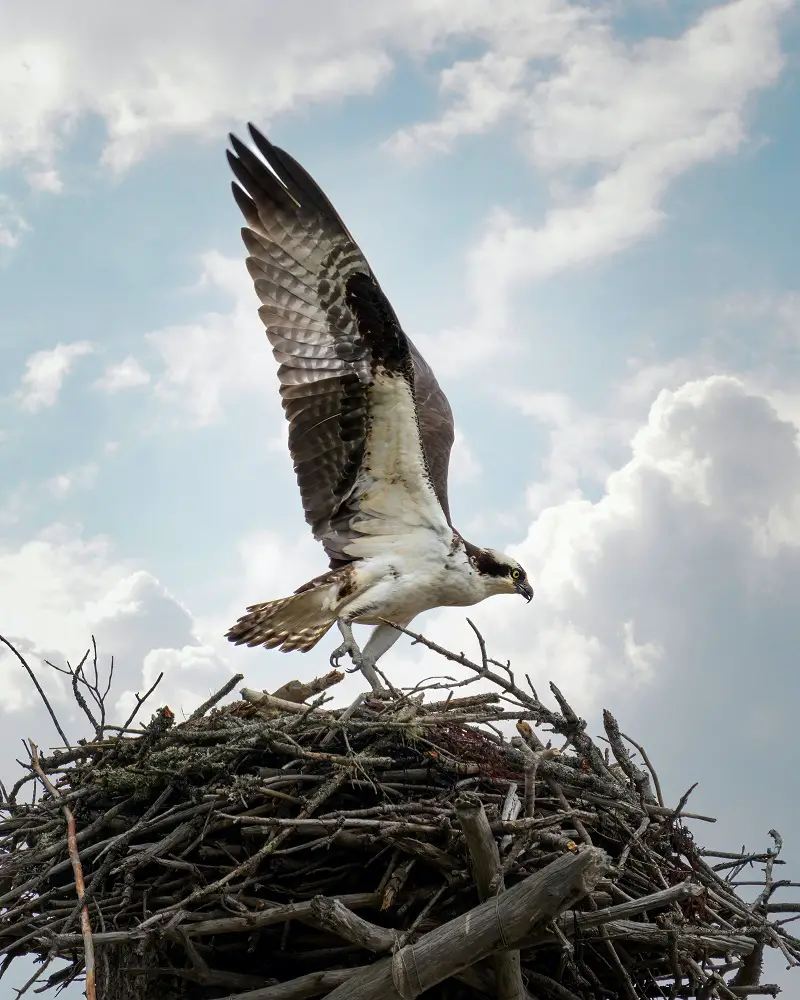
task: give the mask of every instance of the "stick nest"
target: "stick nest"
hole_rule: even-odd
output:
[[[85,698],[92,686],[81,666],[69,669],[96,736],[42,757],[31,743],[29,767],[2,804],[7,818],[0,824],[0,949],[4,971],[15,956],[29,954],[41,959],[40,980],[55,986],[86,974],[88,994],[119,963],[144,986],[138,995],[285,1000],[329,994],[335,997],[430,997],[575,998],[775,995],[778,987],[759,985],[763,948],[779,947],[790,965],[800,957],[800,944],[775,917],[800,907],[773,903],[781,840],[762,854],[700,850],[686,826],[686,799],[668,808],[646,753],[604,712],[605,738],[595,742],[555,685],[550,685],[558,710],[543,705],[535,691],[485,654],[475,663],[416,637],[481,680],[482,693],[463,692],[465,682],[435,681],[383,698],[363,696],[347,708],[330,708],[324,691],[343,676],[335,672],[308,685],[293,682],[272,696],[243,689],[243,700],[217,707],[239,676],[182,724],[163,706],[143,728],[114,730]],[[763,884],[754,901],[741,899],[732,883],[753,862],[762,862]],[[45,786],[36,802],[17,801],[32,784]],[[69,963],[47,978],[48,965],[57,957]]]

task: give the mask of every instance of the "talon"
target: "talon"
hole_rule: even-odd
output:
[[[348,652],[347,645],[343,643],[332,652],[329,659],[330,664],[334,669],[338,669],[341,658]]]
[[[365,657],[355,641],[350,623],[338,619],[337,624],[342,635],[344,641],[331,655],[331,665],[338,669],[338,659],[346,653],[350,655],[353,665],[347,672],[361,671],[375,693],[383,693],[383,689],[374,667],[374,660],[370,657]]]

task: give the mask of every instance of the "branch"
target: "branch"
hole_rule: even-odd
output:
[[[226,1000],[303,1000],[323,994],[347,982],[355,976],[370,967],[363,966],[349,969],[340,969],[311,973],[283,983],[242,993],[229,995]]]
[[[350,910],[337,898],[324,897],[320,895],[310,901],[310,918],[315,924],[368,951],[377,952],[391,951],[400,936],[396,931],[382,927],[365,920]]]
[[[189,723],[195,722],[201,718],[236,686],[243,679],[244,675],[240,674],[234,674],[226,684],[208,699],[195,709],[189,717],[187,721]]]
[[[502,948],[514,948],[528,934],[532,925],[553,918],[570,903],[590,891],[608,867],[607,856],[600,849],[587,849],[578,854],[564,855],[504,893],[453,919],[387,958],[360,972],[329,994],[329,1000],[410,1000],[455,973],[482,960]]]
[[[464,833],[472,864],[473,875],[481,902],[493,896],[500,897],[505,890],[498,847],[493,834],[481,800],[475,796],[462,795],[456,802],[456,813]],[[523,1000],[526,994],[522,978],[519,950],[498,952],[493,957],[497,1000]]]
[[[288,682],[272,693],[272,697],[291,702],[300,703],[304,702],[313,695],[318,694],[343,681],[345,674],[338,670],[332,670],[324,675],[306,683],[294,680]]]
[[[91,924],[87,905],[84,900],[85,890],[84,877],[76,840],[76,822],[71,809],[65,804],[62,809],[67,825],[68,849],[74,875],[76,892],[81,905],[81,923],[86,973],[85,993],[88,1000],[96,1000],[95,968],[94,949]],[[33,766],[46,788],[56,800],[62,795],[47,776],[41,767],[37,745],[30,739],[30,748]]]

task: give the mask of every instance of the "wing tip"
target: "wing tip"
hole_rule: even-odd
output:
[[[241,185],[235,180],[231,182],[231,190],[236,203],[250,228],[259,224],[259,217],[256,203],[244,189]],[[243,232],[245,231],[245,227],[243,227]]]

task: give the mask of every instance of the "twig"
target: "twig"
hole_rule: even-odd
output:
[[[138,713],[142,706],[145,702],[155,690],[163,678],[164,674],[162,671],[148,690],[141,697],[137,691],[134,696],[136,701],[135,707],[122,725],[122,729],[127,729]]]
[[[658,775],[647,754],[643,746],[624,733],[620,735],[635,747],[640,754],[645,765],[648,769],[653,780],[659,805],[663,807],[665,803],[663,797],[660,783]]]
[[[0,641],[14,654],[28,674],[41,698],[65,746],[69,746],[69,741],[66,736],[45,693],[34,672],[22,655],[11,642],[2,635],[0,635]]]
[[[223,698],[227,696],[244,677],[244,674],[236,674],[228,680],[225,685],[193,711],[186,722],[193,723],[200,719]]]

